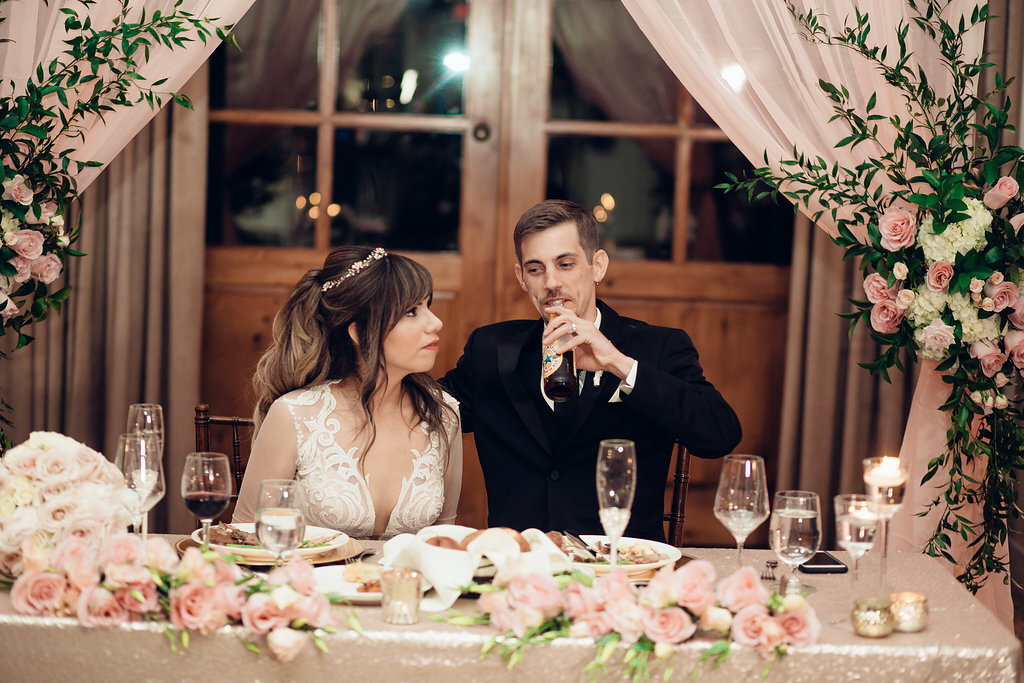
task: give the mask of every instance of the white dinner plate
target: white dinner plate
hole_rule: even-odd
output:
[[[299,555],[307,560],[338,548],[349,542],[347,534],[328,528],[316,526],[306,526],[304,540],[322,537],[332,537],[328,542],[305,548],[298,549]],[[246,560],[257,561],[264,561],[273,560],[275,555],[261,547],[231,544],[224,545],[211,542],[211,547],[222,549]],[[234,527],[245,533],[255,533],[255,523],[234,523]],[[198,529],[192,533],[192,538],[199,544],[202,540],[202,530]]]
[[[343,577],[347,565],[331,565],[313,568],[316,581],[316,588],[321,593],[341,596],[353,604],[380,604],[383,595],[379,592],[359,592],[360,583],[348,581]],[[431,588],[428,582],[423,581],[421,587],[424,594]]]
[[[674,563],[682,557],[681,551],[677,548],[667,544],[644,539],[624,537],[619,540],[620,547],[625,544],[634,543],[643,543],[662,555],[664,559],[652,563],[632,564],[622,564],[631,580],[645,580],[650,578],[656,571],[665,566]],[[599,576],[606,574],[610,571],[611,567],[608,563],[574,563],[574,566],[582,568],[590,568]],[[581,540],[588,545],[596,547],[598,543],[607,542],[607,537],[602,535],[580,535]]]

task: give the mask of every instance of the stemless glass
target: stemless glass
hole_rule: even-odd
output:
[[[148,532],[146,520],[149,511],[165,494],[165,484],[162,461],[162,450],[157,435],[150,433],[131,433],[121,435],[115,457],[115,464],[122,473],[125,485],[125,495],[124,504],[131,514],[137,532],[141,526],[143,546],[145,547]]]
[[[729,455],[724,458],[713,508],[715,517],[731,532],[737,543],[737,566],[742,566],[742,556],[743,544],[752,531],[767,519],[769,510],[764,459],[755,455]]]
[[[859,559],[873,546],[878,525],[878,517],[874,510],[873,501],[865,494],[839,494],[834,497],[837,543],[850,555],[853,565],[851,579],[852,585],[857,586]]]
[[[304,537],[305,527],[302,498],[298,483],[293,480],[269,479],[260,483],[258,492],[255,530],[261,545],[275,555],[275,566],[281,566],[284,554],[299,547]]]
[[[635,445],[631,440],[607,439],[600,441],[596,472],[596,482],[600,519],[611,546],[610,565],[616,566],[618,543],[629,522],[636,484],[636,464]]]
[[[227,508],[232,492],[232,480],[229,461],[225,454],[209,452],[195,452],[187,455],[184,466],[181,483],[181,492],[186,506],[190,512],[202,521],[202,529],[203,547],[209,544],[209,526],[213,519]]]
[[[782,562],[790,566],[790,575],[780,591],[783,595],[804,592],[808,588],[801,584],[796,572],[797,567],[809,560],[819,548],[821,539],[820,506],[818,494],[813,492],[788,490],[776,492],[770,522],[770,543],[773,550]]]

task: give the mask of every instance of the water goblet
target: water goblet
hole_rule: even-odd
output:
[[[600,441],[596,472],[596,482],[600,520],[611,545],[610,565],[616,566],[618,543],[629,522],[636,482],[636,464],[635,445],[631,440],[607,439]]]
[[[258,489],[256,520],[255,527],[257,536],[262,546],[275,556],[275,566],[282,566],[284,553],[298,549],[303,539],[305,531],[303,512],[303,500],[298,482],[284,479],[269,479],[261,482]]]
[[[145,547],[148,532],[146,518],[153,506],[165,495],[165,485],[162,461],[162,448],[156,435],[151,433],[131,433],[121,435],[115,457],[115,464],[121,472],[125,483],[124,498],[123,502],[131,514],[137,532],[141,526],[143,546]]]
[[[764,459],[755,455],[729,455],[724,458],[714,502],[714,515],[730,532],[737,541],[737,566],[742,566],[742,556],[743,544],[751,532],[767,519],[769,510]]]
[[[209,527],[213,519],[223,512],[229,504],[232,492],[232,480],[229,461],[225,454],[209,452],[195,452],[187,455],[184,466],[181,483],[181,492],[186,506],[190,512],[202,521],[202,544],[205,548],[209,543]]]
[[[162,447],[164,436],[164,427],[162,406],[158,404],[146,403],[137,403],[129,406],[126,433],[154,433],[158,435]]]
[[[770,541],[771,547],[781,561],[790,566],[790,577],[781,585],[783,595],[794,593],[808,592],[808,588],[801,583],[796,573],[797,567],[810,559],[819,548],[821,539],[820,506],[818,494],[813,492],[788,490],[776,492],[771,514],[770,529]]]
[[[839,494],[834,497],[834,506],[836,525],[836,536],[838,545],[848,552],[852,561],[851,583],[856,587],[858,579],[859,560],[874,544],[878,521],[871,498],[863,494]]]
[[[880,580],[884,587],[887,574],[887,554],[889,521],[902,505],[909,473],[898,457],[882,456],[863,459],[863,477],[867,495],[871,498],[874,510],[879,519],[878,532],[878,540],[881,548],[880,565]]]

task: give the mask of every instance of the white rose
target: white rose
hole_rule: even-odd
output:
[[[65,223],[64,217],[61,215],[55,215],[50,219],[50,224],[55,227],[61,229],[64,227]]]
[[[21,543],[31,537],[35,533],[38,526],[38,519],[36,509],[30,506],[24,506],[16,509],[9,515],[0,520],[0,549],[5,549],[9,552],[16,552],[20,550]]]
[[[276,603],[279,608],[283,610],[288,608],[302,599],[302,595],[297,592],[288,584],[283,584],[274,588],[270,594],[271,599]]]
[[[983,399],[981,394],[979,391],[975,391],[970,394],[970,399],[974,402],[979,405],[983,405]]]
[[[901,262],[897,262],[893,267],[892,271],[894,276],[898,280],[905,280],[908,275],[908,268],[905,263]]]
[[[787,594],[784,598],[782,604],[782,612],[795,611],[803,611],[809,608],[806,600],[802,595],[796,594]]]
[[[673,644],[664,642],[655,643],[654,649],[654,653],[658,658],[663,659],[670,656],[675,652],[675,648]]]
[[[704,630],[716,632],[722,634],[727,633],[731,627],[732,621],[732,615],[729,610],[718,606],[710,606],[699,619],[698,626]]]
[[[995,383],[998,388],[1002,387],[1009,383],[1009,379],[1003,372],[997,372],[994,378]]]
[[[983,310],[987,312],[992,312],[995,308],[995,304],[992,298],[986,296],[982,301],[980,307]]]
[[[286,662],[292,660],[302,651],[308,638],[303,634],[296,630],[286,627],[280,627],[271,631],[267,636],[267,643],[272,653],[278,660]]]
[[[69,246],[69,237],[62,235],[57,238],[58,245],[65,248]]]
[[[895,303],[900,310],[905,310],[911,306],[915,299],[915,294],[913,290],[907,289],[901,289],[897,295]]]
[[[994,408],[1001,410],[1004,409],[1008,406],[1008,400],[1004,395],[1000,394],[994,399]]]

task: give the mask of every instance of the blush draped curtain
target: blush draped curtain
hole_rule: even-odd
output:
[[[911,470],[911,499],[893,523],[891,548],[921,550],[935,523],[912,515],[933,492],[917,486],[925,465],[945,444],[945,429],[936,399],[941,387],[931,366],[921,369],[912,401],[908,390],[913,379],[896,373],[893,386],[881,384],[855,363],[873,358],[878,352],[863,329],[846,342],[845,323],[834,315],[847,309],[844,296],[860,296],[860,277],[852,263],[841,261],[842,251],[804,221],[794,244],[786,381],[784,387],[778,487],[801,486],[820,492],[823,509],[830,509],[833,493],[861,491],[860,458],[893,453],[898,449]],[[847,87],[851,105],[862,110],[872,93],[877,94],[876,114],[908,116],[905,101],[867,62],[848,49],[816,45],[804,39],[784,2],[769,0],[694,1],[690,0],[621,0],[639,27],[692,95],[755,166],[764,165],[764,156],[777,171],[779,159],[792,158],[792,150],[850,167],[878,152],[865,145],[835,149],[834,144],[849,133],[841,121],[830,122],[833,106],[817,85],[820,78]],[[800,13],[811,9],[832,33],[859,10],[871,16],[872,39],[898,55],[894,27],[906,18],[906,3],[887,0],[793,0]],[[913,29],[907,39],[912,66],[920,65],[939,94],[947,92],[951,81],[930,41]],[[1013,623],[1008,587],[990,580],[979,596],[1007,625]],[[945,11],[952,25],[980,4],[972,0],[953,0]],[[976,28],[965,37],[964,52],[969,56],[981,54],[985,34]],[[834,221],[825,213],[816,226],[834,235]],[[901,442],[899,435],[904,420],[909,420]],[[810,216],[815,207],[800,209]]]
[[[60,431],[105,453],[113,453],[118,435],[124,431],[128,405],[137,402],[159,402],[165,407],[167,495],[156,513],[156,528],[185,529],[192,521],[176,492],[184,456],[193,447],[192,409],[198,397],[204,238],[205,157],[182,153],[206,137],[206,82],[186,83],[220,41],[214,37],[205,44],[197,41],[172,52],[156,47],[142,72],[150,79],[169,78],[160,90],[188,92],[196,105],[195,113],[175,106],[157,113],[144,103],[106,114],[106,123],[91,121],[82,141],[74,140],[75,158],[100,161],[105,169],[87,169],[77,177],[82,205],[70,208],[69,225],[81,218],[81,237],[75,247],[88,255],[70,260],[65,278],[75,288],[61,313],[25,330],[38,339],[0,364],[0,392],[13,407],[11,437],[17,443],[34,430]],[[82,13],[82,5],[66,0],[10,0],[0,6],[0,37],[13,40],[0,44],[1,96],[11,96],[10,80],[19,88],[37,64],[56,57],[64,37],[61,8],[72,7]],[[237,22],[253,0],[184,0],[181,8],[201,16],[218,17],[220,26]],[[95,26],[107,25],[120,7],[118,0],[101,0],[87,10]],[[175,0],[133,0],[132,12],[170,11]],[[172,196],[194,197],[193,202],[170,202]]]

